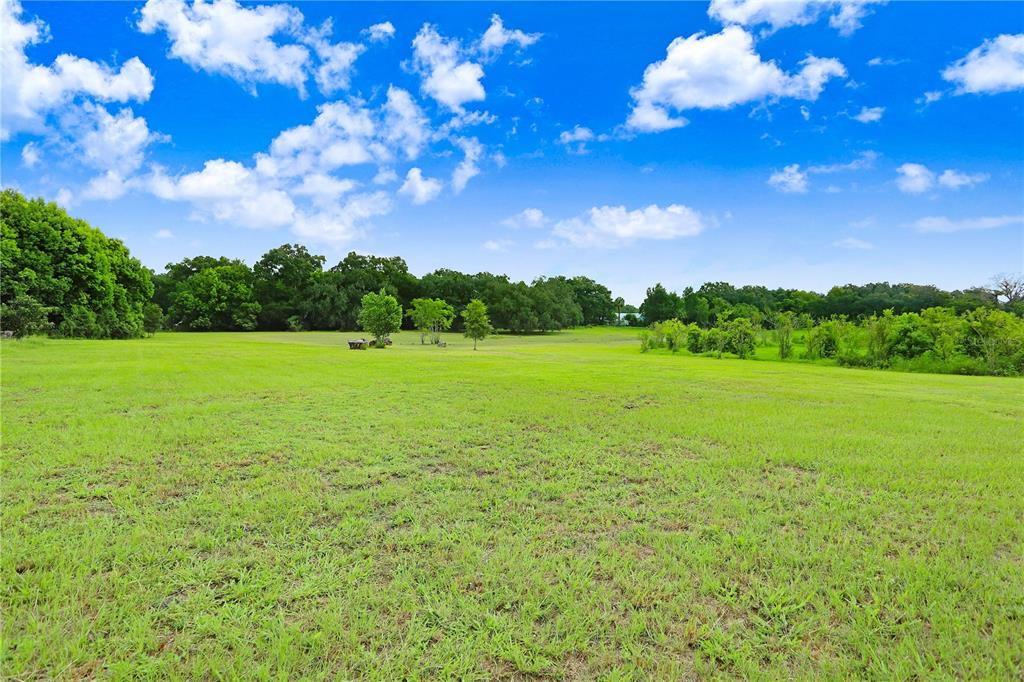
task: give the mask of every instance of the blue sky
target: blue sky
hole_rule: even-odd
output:
[[[984,283],[995,273],[1024,270],[1024,5],[1016,3],[767,2],[760,0],[672,3],[278,3],[267,6],[229,2],[3,2],[3,184],[54,200],[121,240],[150,268],[197,254],[237,256],[251,263],[272,246],[299,241],[334,263],[350,251],[403,256],[417,275],[441,267],[502,272],[527,280],[539,275],[588,274],[636,304],[655,280],[677,289],[710,280],[822,289],[845,282],[908,281],[958,288]]]

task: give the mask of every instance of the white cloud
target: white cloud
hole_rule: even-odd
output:
[[[1024,215],[1005,215],[1001,216],[972,218],[953,220],[943,216],[937,216],[921,218],[910,225],[919,232],[926,233],[950,233],[969,230],[979,230],[994,229],[1014,225],[1024,225]]]
[[[479,174],[480,170],[477,164],[483,152],[483,148],[478,139],[474,138],[454,138],[453,142],[463,151],[464,157],[453,173],[452,178],[453,189],[456,194],[460,193],[465,187],[470,179]]]
[[[525,228],[540,228],[550,222],[541,209],[534,208],[527,208],[517,214],[502,221],[502,224],[508,227],[516,229]]]
[[[896,59],[890,58],[874,57],[867,62],[867,65],[874,67],[883,66],[894,66],[906,63],[909,60],[903,59]]]
[[[384,107],[384,140],[400,148],[408,160],[415,160],[430,137],[430,126],[427,118],[408,92],[394,86],[389,86]]]
[[[495,14],[491,16],[491,24],[482,36],[479,45],[480,52],[486,57],[492,57],[503,51],[508,44],[515,44],[519,49],[523,49],[535,43],[542,37],[542,33],[534,33],[528,34],[518,29],[514,30],[506,29],[499,15]]]
[[[329,17],[318,30],[311,31],[303,39],[315,52],[320,61],[315,77],[319,90],[325,95],[330,95],[340,90],[348,90],[350,81],[355,62],[365,49],[362,45],[347,42],[331,43],[328,39],[332,32],[332,21]]]
[[[970,174],[950,169],[946,169],[938,178],[938,183],[944,187],[951,189],[958,189],[962,187],[972,187],[987,180],[990,176],[984,173]]]
[[[381,167],[373,178],[373,183],[379,185],[389,184],[396,181],[400,178],[393,169],[389,167]]]
[[[806,193],[808,190],[808,182],[806,173],[800,170],[800,164],[792,164],[785,167],[780,171],[773,172],[768,180],[768,184],[775,188],[779,191],[785,193]]]
[[[572,130],[566,130],[561,132],[556,142],[566,147],[569,152],[582,155],[588,153],[589,149],[587,143],[593,141],[605,141],[609,139],[608,134],[601,134],[597,135],[590,129],[577,124]]]
[[[334,202],[342,195],[351,191],[357,186],[356,182],[350,179],[340,179],[324,174],[315,173],[304,177],[299,185],[290,191],[294,195],[310,197],[314,202],[323,203]]]
[[[137,58],[131,58],[117,69],[69,54],[60,54],[50,66],[31,64],[25,54],[26,47],[45,42],[49,39],[49,30],[46,24],[34,17],[21,22],[22,8],[18,0],[4,0],[0,5],[0,79],[0,94],[3,104],[0,120],[0,141],[5,141],[18,132],[43,133],[47,115],[60,109],[77,97],[107,102],[147,101],[153,89],[153,77],[148,68]]]
[[[808,56],[801,63],[802,68],[797,72],[785,74],[774,61],[763,61],[754,48],[752,36],[740,27],[731,26],[712,36],[698,33],[685,38],[678,37],[669,45],[665,60],[648,65],[645,71],[641,85],[632,89],[633,107],[626,126],[638,131],[653,132],[686,125],[687,121],[684,117],[672,117],[670,111],[680,112],[689,109],[726,109],[739,104],[788,97],[813,101],[817,99],[828,80],[834,77],[846,77],[846,68],[837,60]]]
[[[629,243],[639,239],[665,240],[698,235],[706,228],[705,220],[699,213],[684,205],[674,204],[662,208],[653,204],[643,208],[630,211],[623,206],[610,206],[594,207],[582,215],[556,223],[551,231],[553,235],[575,246],[594,247],[611,247]]]
[[[496,252],[508,250],[506,249],[513,244],[511,241],[502,239],[503,240],[487,240],[482,245],[483,249]]]
[[[1004,34],[984,42],[961,59],[948,66],[942,73],[942,77],[956,86],[954,94],[993,94],[1024,89],[1024,34]]]
[[[809,109],[805,105],[801,105],[799,110],[803,119],[806,121],[809,121],[811,114]]]
[[[345,243],[361,235],[372,219],[389,213],[391,209],[391,200],[384,191],[351,196],[345,203],[339,203],[327,210],[310,213],[298,211],[292,230],[300,236],[313,240],[335,244]]]
[[[865,107],[867,106],[861,108],[860,112],[852,117],[855,120],[866,124],[880,121],[884,113],[885,109],[884,107]]]
[[[384,22],[375,24],[368,27],[363,32],[368,38],[369,42],[385,42],[390,39],[395,35],[395,28],[389,20]]]
[[[137,28],[145,34],[165,31],[170,41],[170,55],[198,69],[232,78],[254,93],[256,83],[275,83],[295,88],[304,96],[310,54],[306,47],[293,43],[278,44],[273,37],[280,35],[296,37],[302,34],[303,16],[297,9],[285,4],[264,5],[245,7],[232,0],[194,1],[190,7],[184,0],[149,0],[141,10]]]
[[[861,239],[853,237],[846,237],[833,243],[835,247],[851,250],[871,250],[875,248],[873,244]]]
[[[484,75],[483,69],[479,64],[463,59],[463,51],[458,40],[445,38],[438,33],[435,27],[425,23],[413,40],[413,68],[422,78],[421,88],[423,92],[452,111],[461,113],[465,103],[485,100],[485,91],[480,81]]]
[[[145,149],[150,143],[164,138],[151,132],[144,118],[138,117],[128,108],[121,109],[116,115],[112,115],[104,108],[98,105],[87,103],[79,107],[71,109],[61,118],[62,127],[73,135],[82,163],[102,171],[112,171],[123,177],[131,175],[142,165]]]
[[[130,183],[118,172],[111,170],[90,180],[80,194],[81,198],[90,199],[113,200],[122,196],[130,189]]]
[[[921,164],[913,163],[905,163],[896,169],[899,176],[896,181],[898,187],[903,193],[918,194],[926,192],[934,186],[935,178],[934,173],[925,166]]]
[[[917,104],[926,105],[939,101],[943,96],[943,91],[929,91],[924,93],[921,97],[915,100]]]
[[[813,174],[830,174],[838,172],[858,171],[871,169],[878,158],[879,154],[872,150],[867,150],[859,154],[857,158],[852,161],[847,163],[815,165],[808,167],[807,172]]]
[[[28,168],[33,168],[38,162],[40,158],[40,155],[38,147],[35,142],[28,142],[22,149],[21,156],[23,165]]]
[[[413,204],[420,205],[428,202],[436,198],[440,193],[442,189],[442,183],[438,180],[426,177],[424,177],[421,168],[415,167],[409,170],[403,183],[397,193],[410,197]]]
[[[158,239],[165,240],[173,239],[174,235],[172,231],[168,229],[159,229],[153,236]]]
[[[264,228],[284,226],[292,223],[296,217],[296,208],[290,197],[267,178],[237,162],[217,159],[205,162],[203,169],[171,179],[158,170],[149,179],[149,189],[160,198],[190,202],[197,207],[199,217],[212,216],[218,220],[252,228]]]
[[[965,187],[970,188],[987,180],[989,176],[983,173],[971,174],[952,169],[946,169],[938,176],[924,165],[915,163],[905,163],[898,168],[897,187],[903,192],[913,194],[921,194],[934,188],[937,184],[944,188],[956,190]]]
[[[263,153],[257,155],[257,167],[262,174],[269,176],[299,176],[314,172],[328,172],[345,166],[362,164],[387,155],[385,147],[373,141],[379,127],[374,121],[370,111],[360,106],[338,101],[317,106],[318,114],[312,124],[299,125],[281,132],[271,143],[269,154]]]
[[[708,10],[710,16],[724,23],[751,26],[766,24],[774,31],[790,26],[805,26],[816,22],[823,13],[830,12],[829,24],[842,35],[848,36],[861,27],[861,20],[870,12],[868,5],[886,1],[884,0],[712,0]]]

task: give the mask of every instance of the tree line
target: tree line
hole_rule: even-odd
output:
[[[640,334],[641,352],[659,348],[722,357],[725,352],[742,359],[752,356],[758,346],[775,345],[778,359],[786,360],[796,356],[796,336],[800,337],[803,350],[798,356],[810,360],[832,359],[840,365],[927,372],[1018,376],[1024,374],[1024,318],[997,307],[979,306],[959,315],[954,308],[935,306],[916,312],[896,313],[892,308],[853,321],[843,314],[816,321],[788,312],[776,313],[765,321],[752,321],[745,317],[734,317],[709,328],[675,319],[655,323]]]
[[[358,328],[363,298],[373,292],[393,296],[404,315],[400,324],[407,329],[423,329],[417,316],[436,301],[452,310],[448,329],[463,332],[465,321],[456,311],[464,311],[474,299],[485,307],[494,328],[516,333],[548,332],[571,327],[618,323],[621,314],[640,326],[676,319],[706,330],[745,318],[756,328],[774,328],[777,315],[790,312],[801,327],[840,315],[858,321],[891,309],[896,316],[942,306],[959,315],[976,308],[999,309],[1024,316],[1024,284],[1010,277],[993,287],[947,292],[932,286],[881,283],[835,287],[825,294],[801,290],[711,283],[677,294],[656,283],[638,309],[613,296],[609,288],[587,277],[540,277],[529,283],[486,272],[471,274],[441,268],[417,278],[402,258],[350,254],[329,268],[324,256],[310,253],[304,245],[286,244],[270,250],[251,267],[241,260],[200,255],[169,264],[157,275],[131,256],[124,244],[42,199],[27,199],[13,189],[0,193],[0,269],[0,320],[4,329],[20,336],[35,333],[84,338],[130,338],[163,329],[190,331],[331,330]],[[422,332],[437,337],[438,327]]]

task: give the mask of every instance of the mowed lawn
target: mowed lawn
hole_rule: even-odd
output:
[[[712,676],[772,679],[1020,679],[1024,665],[1024,382],[1012,379],[909,374],[787,363],[639,353],[635,330],[598,330],[487,339],[476,353],[468,340],[449,334],[447,348],[420,346],[418,334],[401,333],[389,350],[349,351],[341,333],[163,334],[141,341],[5,341],[2,345],[2,674],[3,678],[492,679],[688,679]]]

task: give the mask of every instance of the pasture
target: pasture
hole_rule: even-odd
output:
[[[1013,379],[855,370],[796,362],[746,361],[639,352],[635,330],[591,329],[538,336],[489,338],[476,353],[462,336],[444,335],[448,348],[420,346],[418,333],[401,332],[388,350],[351,351],[340,333],[167,333],[135,341],[28,340],[2,343],[2,669],[4,678],[295,679],[688,679],[710,676],[758,678],[1003,679],[1019,677],[1024,661],[1024,382]]]

